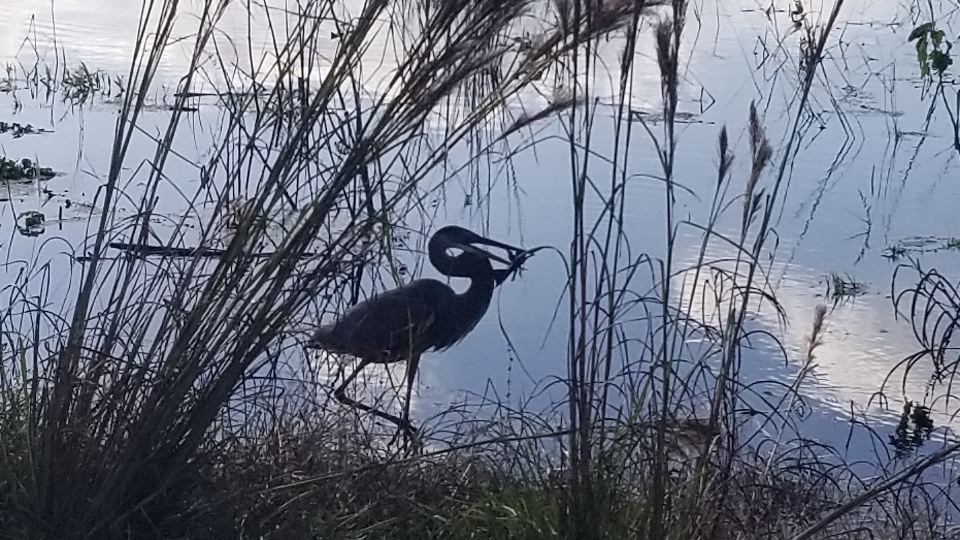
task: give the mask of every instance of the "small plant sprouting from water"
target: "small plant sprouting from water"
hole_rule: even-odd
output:
[[[862,295],[866,293],[866,284],[858,281],[847,274],[841,275],[837,273],[831,273],[827,278],[827,297],[836,300],[850,298]]]
[[[17,92],[21,90],[37,95],[42,95],[48,102],[56,98],[71,106],[82,106],[94,99],[115,100],[121,99],[126,91],[126,85],[122,77],[111,75],[101,69],[91,70],[83,61],[75,67],[58,63],[52,65],[38,55],[31,64],[7,64],[4,77],[0,82],[0,91],[14,95],[15,103]]]
[[[895,245],[888,246],[881,252],[881,256],[882,256],[893,261],[896,261],[903,257],[907,255],[908,249],[904,246],[900,244],[893,244]]]
[[[889,435],[889,444],[895,448],[897,456],[903,458],[915,453],[925,442],[929,440],[934,428],[934,423],[930,415],[931,411],[929,407],[917,404],[908,400],[904,405],[898,424],[893,434]]]
[[[101,70],[91,71],[82,61],[79,66],[73,69],[65,68],[60,81],[59,89],[67,102],[77,104],[85,103],[95,96],[104,97],[117,97],[122,96],[123,86],[119,77],[112,78],[105,72]]]
[[[914,28],[907,40],[911,42],[916,41],[917,60],[920,68],[921,76],[927,84],[931,83],[935,77],[938,81],[942,79],[946,71],[953,63],[951,52],[953,44],[947,39],[943,30],[937,29],[935,23],[929,22]]]
[[[917,60],[923,85],[922,95],[926,96],[932,86],[934,104],[941,102],[948,115],[953,130],[955,151],[960,152],[960,89],[951,88],[952,97],[948,99],[945,75],[953,63],[951,52],[953,44],[946,36],[945,32],[937,27],[935,22],[929,22],[917,26],[908,37],[908,41],[916,41]]]

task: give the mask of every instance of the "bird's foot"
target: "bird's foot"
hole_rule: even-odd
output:
[[[419,430],[408,422],[403,425],[398,424],[397,430],[389,442],[387,447],[391,447],[399,441],[401,441],[401,448],[405,453],[409,453],[413,450],[422,446],[421,441],[421,434]]]

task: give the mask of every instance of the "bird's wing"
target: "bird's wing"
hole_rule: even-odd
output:
[[[423,287],[417,287],[417,281],[407,286],[384,292],[356,306],[348,312],[338,324],[347,335],[351,348],[358,352],[362,350],[369,356],[405,357],[411,353],[421,352],[429,345],[430,331],[437,318],[436,299],[432,298]]]

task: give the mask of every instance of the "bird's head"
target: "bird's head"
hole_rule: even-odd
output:
[[[436,232],[432,237],[429,243],[429,253],[432,264],[445,274],[453,276],[461,275],[462,267],[473,267],[492,260],[505,264],[512,269],[524,250],[479,235],[467,229],[457,226],[446,226]],[[477,246],[486,246],[498,248],[507,252],[506,258],[500,256],[483,249]],[[462,254],[455,256],[450,256],[450,250],[460,250]]]

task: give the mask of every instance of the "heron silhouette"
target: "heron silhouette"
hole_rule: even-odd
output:
[[[446,226],[435,233],[429,241],[428,252],[431,263],[441,273],[450,277],[470,278],[471,284],[464,293],[458,294],[448,285],[433,279],[419,279],[374,296],[350,308],[333,322],[318,329],[306,346],[336,354],[349,354],[360,359],[359,365],[334,391],[335,397],[341,402],[392,422],[408,433],[415,431],[409,420],[411,394],[421,355],[428,350],[441,351],[458,343],[474,328],[488,309],[494,289],[520,268],[531,252],[486,238],[459,226]],[[345,391],[347,387],[368,364],[389,364],[407,360],[405,400],[400,418],[347,397]],[[508,258],[504,258],[480,249],[477,244],[506,250]],[[506,269],[494,269],[491,260],[506,264]],[[456,256],[449,252],[455,249],[461,251]]]

